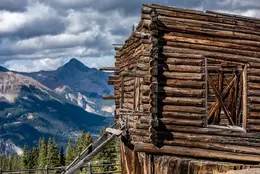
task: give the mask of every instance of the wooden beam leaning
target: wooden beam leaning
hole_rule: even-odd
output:
[[[177,146],[168,146],[166,145],[161,148],[156,147],[151,144],[141,143],[136,143],[134,149],[137,152],[142,152],[158,154],[168,154],[172,155],[189,156],[200,158],[217,159],[224,160],[239,161],[243,161],[259,163],[260,159],[259,155],[254,155],[242,154],[231,152],[224,152],[199,148],[193,148]]]
[[[214,83],[209,75],[208,74],[208,79],[209,83],[213,89],[216,96],[218,100],[219,101],[222,108],[228,120],[231,125],[234,125],[234,123],[229,112],[226,107],[218,90],[214,84]],[[236,76],[235,77],[236,79]]]
[[[232,86],[234,84],[235,80],[236,77],[234,77],[228,84],[224,89],[222,93],[221,94],[221,99],[222,97],[224,101],[226,97],[226,95],[227,93]],[[208,120],[211,119],[211,118],[215,112],[218,108],[218,103],[215,103],[212,107],[210,111],[209,112],[208,116]]]
[[[218,87],[219,93],[222,93],[223,83],[223,77],[224,79],[223,74],[223,72],[219,72],[218,75],[219,80],[218,78],[219,82],[218,80]],[[220,122],[220,117],[221,107],[219,107],[216,111],[214,117],[214,124],[219,124]],[[218,101],[217,102],[218,107],[220,103],[219,101]]]

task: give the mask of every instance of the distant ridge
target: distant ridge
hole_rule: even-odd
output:
[[[7,68],[0,66],[0,72],[8,72],[9,70]]]

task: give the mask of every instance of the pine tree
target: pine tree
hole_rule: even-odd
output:
[[[12,170],[13,168],[14,155],[9,156],[7,157],[8,165],[8,170]]]
[[[93,140],[92,136],[88,131],[88,133],[85,138],[84,147],[84,149],[90,144],[94,141]]]
[[[118,152],[117,151],[116,144],[116,140],[113,141],[106,146],[102,152],[98,155],[97,159],[103,163],[105,164],[108,163],[116,163],[118,154],[120,153]],[[113,171],[117,169],[113,166],[106,166],[108,167],[103,167],[102,166],[101,171],[105,172],[106,171]]]
[[[59,153],[59,163],[63,166],[65,166],[65,160],[64,151],[63,147],[61,147]]]
[[[72,142],[72,141],[70,137],[68,140],[68,145],[66,149],[66,165],[68,165],[74,160],[75,156],[75,152]]]
[[[12,165],[13,163],[12,168],[12,170],[17,170],[21,169],[20,161],[21,159],[19,155],[14,155]]]
[[[23,154],[21,162],[22,162],[22,169],[29,169],[30,168],[29,164],[30,166],[30,155],[29,150],[27,145],[25,143],[23,150]]]
[[[37,163],[39,168],[43,168],[45,167],[47,163],[46,164],[47,152],[47,144],[44,137],[42,138],[40,138],[38,144],[39,155],[38,156],[38,161]]]
[[[77,138],[76,143],[76,155],[79,155],[84,149],[83,150],[84,146],[84,142],[86,135],[84,130],[83,130],[80,136],[80,137]]]
[[[53,147],[53,154],[52,158],[53,166],[55,167],[59,167],[61,165],[59,159],[59,152],[57,142],[55,137],[53,137],[52,145]]]
[[[57,144],[55,138],[49,138],[48,144],[47,147],[47,166],[50,167],[58,167],[60,165],[59,162],[59,154]]]
[[[38,151],[36,147],[33,147],[31,151],[30,159],[31,163],[30,164],[30,168],[35,169],[33,168],[37,168],[38,164],[37,166],[38,158]]]

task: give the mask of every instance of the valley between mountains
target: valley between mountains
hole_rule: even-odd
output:
[[[54,71],[42,71],[30,73],[26,73],[10,71],[4,67],[0,67],[0,154],[6,154],[21,153],[21,148],[25,144],[31,146],[35,145],[41,136],[50,137],[55,136],[57,140],[61,145],[67,142],[68,137],[75,138],[83,130],[90,132],[94,135],[99,133],[100,130],[112,123],[113,119],[114,105],[113,101],[106,101],[102,100],[102,95],[107,95],[113,93],[113,88],[108,86],[107,82],[109,74],[98,70],[94,68],[89,68],[76,59],[71,59],[68,63]]]

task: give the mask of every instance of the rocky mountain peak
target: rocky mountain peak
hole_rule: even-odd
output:
[[[75,58],[72,58],[69,62],[64,65],[64,69],[65,68],[72,70],[89,71],[87,70],[91,69],[86,66],[81,62]]]

